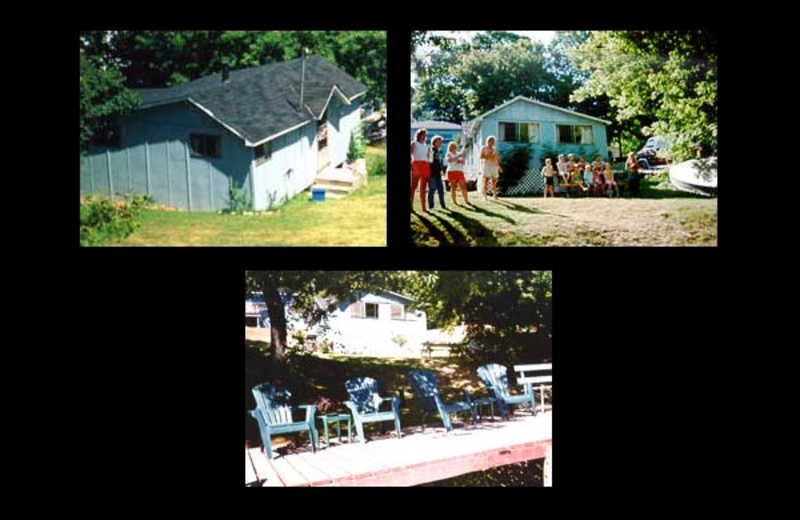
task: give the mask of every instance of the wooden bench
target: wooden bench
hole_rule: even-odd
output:
[[[542,372],[552,372],[552,363],[546,364],[515,365],[514,369],[517,374],[517,384],[525,385],[527,393],[531,392],[534,385],[540,389],[542,411],[544,411],[544,387],[547,386],[551,387],[552,378],[552,374],[541,375]],[[530,375],[535,372],[538,375]]]

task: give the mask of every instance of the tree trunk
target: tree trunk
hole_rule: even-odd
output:
[[[287,333],[287,324],[285,310],[285,306],[277,287],[273,286],[268,280],[265,280],[262,287],[264,298],[269,316],[271,332],[270,351],[274,362],[285,363],[286,359],[285,349]]]

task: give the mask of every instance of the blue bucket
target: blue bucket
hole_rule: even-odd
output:
[[[325,199],[325,189],[317,188],[316,189],[312,189],[312,200],[315,201],[324,201]]]

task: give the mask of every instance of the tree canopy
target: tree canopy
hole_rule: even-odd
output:
[[[612,121],[609,140],[621,142],[624,151],[636,151],[648,136],[664,135],[673,143],[672,158],[680,160],[692,154],[693,145],[700,142],[712,149],[716,148],[717,132],[717,42],[714,31],[558,31],[548,46],[513,33],[499,31],[479,33],[469,41],[461,42],[428,32],[416,31],[411,33],[412,71],[417,75],[412,94],[412,117],[418,120],[439,119],[459,123],[469,120],[519,95]],[[423,56],[421,47],[428,50]]]
[[[463,352],[477,359],[504,361],[516,359],[520,353],[533,350],[542,357],[550,357],[552,318],[552,273],[539,271],[245,271],[245,298],[249,297],[255,289],[262,292],[269,311],[273,354],[278,361],[285,360],[286,324],[284,308],[289,303],[293,310],[310,322],[317,322],[325,318],[332,308],[319,309],[314,297],[354,298],[363,291],[395,290],[417,299],[416,307],[428,314],[429,326],[447,328],[464,322],[474,348]]]
[[[233,69],[257,66],[301,57],[304,49],[328,59],[366,85],[368,89],[366,100],[378,105],[386,103],[386,31],[133,31],[80,31],[81,68],[81,151],[85,148],[91,136],[102,131],[112,118],[136,106],[136,95],[129,89],[171,87],[217,72],[226,64]]]
[[[460,43],[440,37],[435,50],[423,59],[416,58],[417,87],[413,93],[416,119],[442,119],[458,123],[475,117],[519,95],[567,108],[576,109],[595,116],[604,108],[595,102],[579,103],[570,100],[570,96],[580,83],[581,75],[572,65],[565,51],[587,37],[585,33],[564,33],[546,45],[509,32],[495,31],[477,34],[472,40]],[[412,53],[425,39],[417,34],[416,43],[412,35]]]
[[[608,116],[622,126],[646,135],[664,135],[673,143],[672,150],[674,158],[683,159],[692,155],[693,144],[700,142],[711,148],[716,148],[717,132],[717,43],[715,34],[710,31],[601,31],[592,33],[584,43],[570,53],[577,67],[589,75],[587,82],[573,94],[573,100],[580,101],[601,96],[608,98],[611,109]]]

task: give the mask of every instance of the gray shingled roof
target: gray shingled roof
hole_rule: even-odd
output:
[[[223,83],[220,74],[211,75],[176,87],[160,89],[140,89],[141,109],[191,99],[213,113],[215,117],[254,143],[313,119],[307,110],[299,111],[302,64],[300,59],[270,64],[259,67],[231,71],[227,82]],[[335,85],[348,99],[367,91],[366,86],[322,57],[314,55],[306,59],[304,103],[313,113],[315,119],[319,117]]]

